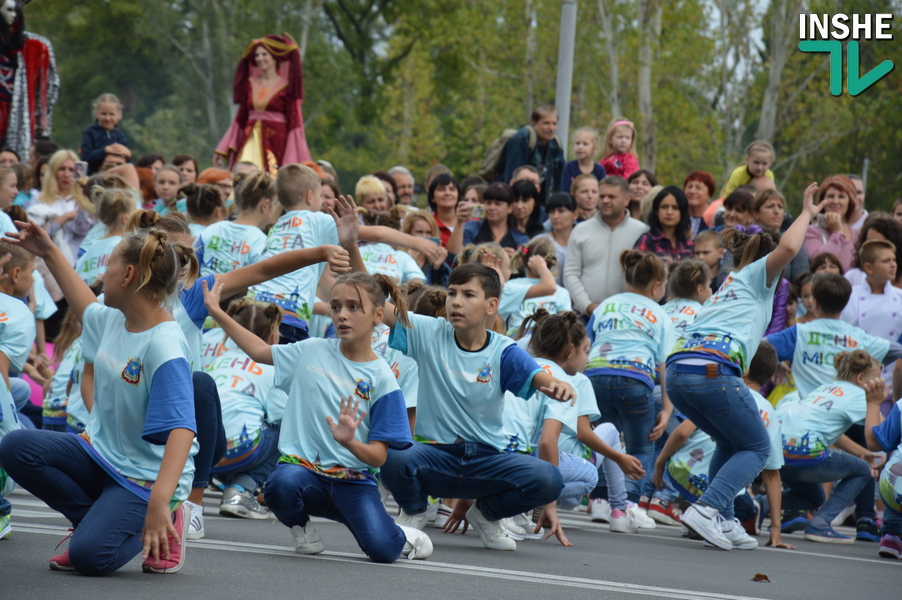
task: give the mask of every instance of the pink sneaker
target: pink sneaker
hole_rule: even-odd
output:
[[[180,540],[178,544],[170,534],[168,538],[170,553],[169,559],[161,558],[157,560],[149,556],[142,564],[143,571],[147,573],[177,573],[185,564],[186,545],[190,518],[190,510],[184,502],[175,512],[173,526],[178,533]]]
[[[884,534],[880,540],[879,555],[886,558],[899,559],[902,552],[902,539],[896,535],[888,534]]]
[[[68,547],[62,554],[52,557],[49,562],[49,566],[51,570],[62,571],[73,571],[75,570],[69,559]],[[70,529],[70,534],[57,545],[57,549],[71,538],[74,530]]]

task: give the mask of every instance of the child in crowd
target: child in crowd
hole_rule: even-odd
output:
[[[198,237],[195,245],[201,267],[201,274],[224,273],[257,262],[266,250],[266,234],[262,231],[277,221],[282,207],[276,199],[276,190],[275,179],[266,171],[255,171],[238,176],[234,189],[235,203],[239,212],[235,221],[222,220],[206,228]]]
[[[527,398],[535,389],[563,402],[573,399],[572,387],[540,369],[533,359],[508,338],[486,330],[485,323],[497,310],[502,285],[495,270],[480,264],[467,264],[452,270],[446,304],[446,320],[410,314],[410,323],[398,322],[387,312],[384,319],[393,330],[389,344],[417,360],[421,372],[414,446],[402,452],[390,449],[382,473],[383,481],[402,509],[399,524],[420,529],[426,524],[427,497],[478,499],[466,512],[466,520],[475,528],[485,548],[500,550],[516,550],[516,542],[507,536],[499,520],[529,511],[558,499],[563,485],[560,473],[553,466],[532,457],[501,453],[505,444],[502,432],[503,392],[508,391]],[[464,517],[457,508],[446,526],[453,527]]]
[[[653,392],[656,375],[675,339],[675,332],[669,316],[658,303],[665,295],[666,271],[660,258],[653,254],[625,249],[619,257],[626,281],[626,291],[603,300],[595,310],[589,322],[590,334],[593,340],[586,374],[592,382],[602,422],[611,422],[623,435],[627,452],[640,460],[644,471],[650,474],[654,459],[654,442],[662,436],[673,409],[665,389],[664,373],[661,373],[662,409],[656,412]],[[627,493],[631,502],[638,503],[643,491],[644,479],[627,482]],[[639,520],[640,526],[654,527],[654,522],[647,518]]]
[[[32,190],[34,181],[34,175],[30,166],[25,163],[17,163],[10,168],[16,173],[17,183],[17,194],[14,200],[14,205],[27,208],[31,201],[31,196],[30,191]]]
[[[730,228],[723,235],[724,245],[731,251],[736,268],[713,297],[706,302],[696,319],[679,338],[667,360],[666,388],[676,408],[717,442],[717,450],[711,468],[711,482],[705,493],[683,514],[681,522],[716,547],[726,550],[733,548],[732,540],[726,537],[716,516],[728,507],[736,493],[750,483],[752,478],[766,463],[770,447],[767,433],[753,398],[740,378],[754,355],[773,310],[773,295],[781,273],[801,248],[808,222],[824,207],[812,204],[817,185],[812,183],[806,190],[801,214],[777,245],[771,234],[765,231],[751,235]]]
[[[106,233],[90,245],[86,252],[76,260],[75,269],[81,279],[89,285],[93,285],[97,279],[102,277],[108,265],[110,256],[121,240],[125,232],[125,226],[130,214],[135,210],[135,201],[133,196],[125,190],[113,188],[98,194],[99,198],[96,202],[98,219],[103,224]]]
[[[874,526],[874,482],[870,472],[875,466],[875,455],[842,434],[852,425],[865,420],[867,403],[881,401],[885,398],[885,387],[880,380],[880,364],[865,351],[860,350],[839,352],[834,359],[836,380],[821,385],[798,401],[780,403],[776,416],[782,424],[785,464],[782,470],[783,481],[789,488],[782,498],[786,512],[783,522],[783,531],[796,531],[793,521],[798,521],[805,532],[805,539],[825,543],[850,544],[855,540],[832,529],[831,522],[849,503],[855,500],[859,522],[866,520]],[[822,483],[838,481],[826,501]],[[811,521],[805,519],[805,510],[817,511]],[[879,539],[875,526],[871,535]]]
[[[118,129],[118,124],[122,118],[122,104],[118,97],[110,93],[104,93],[97,97],[92,104],[94,112],[95,122],[83,131],[79,153],[80,159],[88,163],[88,175],[97,172],[107,154],[112,153],[123,155],[128,161],[131,157],[131,153],[128,147],[128,141],[124,133]]]
[[[548,216],[548,221],[551,227],[551,231],[536,237],[544,237],[550,239],[554,245],[556,262],[552,269],[552,273],[558,286],[563,286],[563,276],[567,245],[578,215],[576,202],[569,193],[557,192],[551,195],[546,203],[546,209]]]
[[[186,207],[186,203],[183,199],[179,201],[178,194],[181,183],[181,176],[178,168],[172,165],[163,165],[154,175],[154,191],[157,197],[154,206],[154,210],[158,212],[161,216],[165,216],[174,211],[180,212],[184,214]]]
[[[271,345],[241,326],[219,308],[221,284],[208,291],[204,282],[206,306],[237,346],[241,347],[254,362],[275,365],[275,385],[289,394],[278,447],[282,455],[264,490],[266,503],[280,521],[291,529],[298,554],[318,554],[325,549],[309,518],[313,516],[325,517],[346,524],[362,549],[375,562],[393,562],[400,556],[424,559],[431,555],[432,545],[428,537],[418,529],[395,525],[381,504],[375,476],[392,446],[403,449],[411,444],[402,395],[388,365],[372,351],[373,328],[383,320],[386,297],[394,299],[399,321],[406,322],[406,305],[402,293],[388,276],[357,273],[340,277],[332,290],[330,304],[338,340],[310,339],[286,345]],[[360,413],[361,400],[366,410]]]
[[[186,214],[188,218],[190,232],[195,240],[207,227],[222,221],[229,215],[226,206],[226,197],[218,186],[212,185],[205,185],[185,184],[180,189],[180,195],[184,195]]]
[[[176,572],[184,566],[187,525],[185,501],[193,473],[192,455],[197,451],[188,346],[177,324],[163,305],[175,292],[183,266],[190,281],[197,274],[192,248],[171,243],[166,233],[158,230],[136,232],[124,238],[110,259],[103,307],[68,263],[64,255],[42,228],[30,223],[17,233],[9,234],[19,246],[43,258],[66,297],[71,310],[84,324],[82,343],[87,362],[95,363],[96,398],[85,435],[72,436],[53,431],[17,431],[0,441],[0,463],[19,484],[66,517],[75,527],[68,550],[50,560],[51,568],[98,575],[114,572],[141,552],[145,572]]]
[[[775,159],[775,150],[771,144],[762,140],[752,142],[746,147],[744,164],[734,169],[730,175],[721,192],[721,197],[725,198],[731,194],[737,187],[749,184],[755,185],[756,181],[766,177],[773,182],[774,176],[770,169]]]
[[[73,369],[80,351],[81,324],[71,311],[66,312],[60,331],[54,341],[54,361],[57,365],[57,369],[51,380],[49,388],[44,396],[42,418],[42,429],[61,432],[67,431],[68,407],[68,399]]]
[[[17,174],[11,167],[0,167],[0,234],[9,231],[15,231],[15,228],[10,217],[5,213],[6,209],[13,205],[19,192]]]
[[[611,121],[606,131],[604,150],[604,158],[598,162],[603,167],[608,176],[614,175],[627,179],[631,174],[640,169],[636,153],[636,129],[632,122],[622,117],[617,117]]]
[[[498,307],[498,312],[506,323],[508,335],[513,335],[519,328],[524,319],[540,308],[545,308],[550,314],[572,310],[569,292],[557,284],[551,270],[556,264],[554,244],[547,238],[538,236],[516,253],[511,262],[511,269],[514,273],[524,268],[526,276],[510,280],[504,285]]]
[[[381,242],[374,243],[360,241],[358,245],[362,259],[367,271],[372,274],[381,273],[393,278],[397,284],[404,284],[414,281],[426,281],[426,276],[413,257],[408,253]],[[396,230],[400,230],[401,218],[406,209],[398,205],[387,212],[373,212],[363,208],[358,209],[365,225],[381,225]]]
[[[895,402],[884,421],[881,409],[884,401],[880,394],[872,392],[872,387],[883,388],[880,382],[873,381],[863,384],[867,399],[865,435],[869,450],[876,452],[884,451],[889,455],[878,482],[879,497],[885,505],[882,536],[880,540],[879,555],[886,558],[899,559],[902,554],[902,477],[902,465],[902,403]]]
[[[577,210],[576,223],[578,223],[592,218],[597,214],[599,203],[599,182],[601,181],[591,174],[584,174],[576,177],[572,183],[571,188],[571,193],[575,200],[577,205]]]
[[[727,275],[722,268],[724,256],[724,248],[718,233],[712,230],[706,230],[699,233],[694,239],[694,258],[702,261],[708,268],[712,275],[711,288],[712,292],[716,292],[721,286]]]
[[[574,131],[573,152],[576,159],[565,164],[561,181],[561,192],[570,192],[572,183],[578,175],[591,174],[600,182],[606,175],[605,168],[594,160],[601,148],[601,141],[598,131],[592,128],[586,127]]]
[[[274,376],[272,366],[255,362],[233,342],[230,347],[204,369],[216,383],[221,403],[225,435],[228,441],[224,456],[211,471],[225,485],[219,511],[222,515],[253,519],[268,519],[270,512],[256,501],[256,495],[274,469],[278,459],[279,431],[267,424],[269,412],[268,404]],[[274,304],[266,305],[244,299],[231,302],[226,312],[236,323],[268,344],[278,343],[278,327],[282,314]]]

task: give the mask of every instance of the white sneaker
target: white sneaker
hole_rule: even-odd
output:
[[[611,532],[620,533],[638,533],[639,528],[634,519],[630,514],[619,509],[614,509],[611,515],[609,528]]]
[[[397,525],[421,530],[425,527],[427,520],[427,513],[426,511],[416,514],[411,514],[407,513],[402,509],[400,514],[395,521]]]
[[[741,523],[735,518],[731,521],[721,518],[721,530],[725,538],[731,541],[733,548],[748,550],[756,549],[759,545],[757,539],[749,535],[745,530]]]
[[[854,502],[846,506],[831,522],[831,527],[837,527],[842,525],[849,516],[853,514],[855,510],[855,506]]]
[[[430,557],[433,552],[433,546],[429,537],[423,531],[409,527],[403,526],[399,526],[404,533],[407,540],[401,554],[410,560],[419,559],[424,560]]]
[[[196,540],[204,538],[205,534],[203,508],[202,506],[186,500],[184,504],[190,509],[190,518],[187,538],[190,540]]]
[[[511,518],[516,525],[524,531],[524,538],[527,540],[538,540],[544,538],[544,528],[540,528],[538,533],[535,532],[536,524],[529,516],[530,515],[523,513],[525,514],[518,514]]]
[[[310,520],[305,527],[294,526],[290,529],[295,543],[295,552],[307,555],[317,554],[324,551],[324,546],[319,535]]]
[[[509,517],[501,520],[501,524],[507,535],[512,539],[516,541],[523,541],[526,537],[527,531],[516,523],[513,518]]]
[[[607,500],[599,498],[590,500],[589,511],[592,522],[610,522],[612,511],[611,506]]]
[[[722,532],[720,526],[720,521],[716,518],[720,515],[717,510],[708,506],[700,506],[696,503],[685,511],[680,522],[686,526],[714,546],[723,550],[730,550],[734,547],[732,541],[726,538]]]
[[[650,518],[645,511],[641,509],[636,504],[630,503],[626,512],[635,520],[637,526],[641,529],[656,529],[656,522]]]
[[[436,514],[433,520],[433,527],[439,529],[443,529],[450,517],[453,511],[454,510],[443,503],[436,503]],[[427,508],[427,514],[429,512]]]
[[[516,550],[516,542],[507,535],[504,530],[499,521],[490,521],[483,516],[481,512],[474,503],[466,513],[467,520],[477,533],[485,547],[489,549],[512,551]]]

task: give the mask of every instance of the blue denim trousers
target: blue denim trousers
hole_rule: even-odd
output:
[[[473,442],[454,444],[426,444],[414,442],[410,448],[401,451],[389,449],[387,461],[380,470],[381,481],[392,493],[399,506],[408,514],[423,513],[427,508],[427,496],[442,498],[477,499],[476,505],[486,518],[493,521],[523,513],[557,500],[563,489],[563,481],[560,471],[549,463],[528,455],[502,453],[489,446]]]
[[[195,469],[192,488],[206,488],[209,484],[209,478],[212,467],[220,461],[225,454],[227,446],[227,441],[222,421],[221,405],[216,384],[209,374],[197,371],[192,374],[194,393],[195,416],[197,429],[196,436],[199,448],[197,453],[194,457]]]
[[[785,465],[781,470],[781,477],[785,487],[790,488],[783,493],[783,509],[788,510],[817,510],[816,520],[823,519],[828,524],[849,504],[862,494],[864,489],[869,497],[862,499],[867,501],[856,503],[873,507],[874,489],[873,481],[868,464],[863,460],[842,451],[827,449],[827,459],[814,465],[806,466],[795,466]],[[834,487],[829,498],[825,500],[825,494],[821,483],[839,481]],[[868,517],[874,518],[873,508],[871,514],[857,514],[858,518]],[[824,526],[823,522],[817,526]]]
[[[590,493],[595,487],[598,481],[598,470],[595,465],[582,458],[560,451],[559,456],[558,469],[562,475],[564,486],[556,505],[563,510],[573,510],[580,504],[582,497]]]
[[[218,480],[222,481],[226,486],[239,485],[249,491],[253,492],[257,489],[262,487],[274,470],[281,455],[279,448],[279,428],[275,426],[264,425],[262,432],[262,439],[255,455],[250,462],[232,470],[227,470],[214,466],[212,472],[216,474]]]
[[[666,372],[666,386],[668,395],[675,407],[697,426],[712,437],[716,444],[709,471],[710,486],[698,500],[720,511],[729,510],[738,491],[749,485],[764,467],[771,450],[769,437],[754,400],[741,378],[728,375],[720,375],[710,378],[705,375],[679,372],[671,365]]]
[[[76,570],[87,575],[103,575],[118,570],[140,553],[143,546],[141,540],[147,509],[146,502],[111,478],[90,456],[72,434],[40,430],[17,430],[6,435],[0,443],[0,462],[9,475],[22,487],[65,516],[75,528],[69,544],[69,559]]]
[[[648,439],[655,424],[657,415],[653,398],[653,390],[643,382],[633,377],[605,375],[597,375],[590,377],[595,393],[597,405],[601,416],[600,422],[613,424],[623,434],[626,452],[640,460],[646,473],[645,477],[639,480],[627,479],[625,483],[628,500],[638,503],[646,480],[650,480],[654,464],[654,443]]]
[[[301,465],[279,464],[266,483],[264,495],[266,503],[280,521],[288,527],[305,526],[311,516],[323,517],[346,525],[353,535],[362,551],[374,562],[390,563],[399,558],[407,538],[384,509],[377,486],[368,483],[334,480],[318,475]]]

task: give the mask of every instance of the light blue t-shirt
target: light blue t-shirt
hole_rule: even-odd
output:
[[[207,226],[195,223],[189,223],[189,230],[192,236],[192,239],[196,240],[205,230]]]
[[[816,388],[812,393],[795,402],[781,404],[777,416],[782,425],[783,447],[785,464],[793,466],[813,465],[826,460],[828,448],[834,444],[852,424],[863,424],[866,414],[866,395],[863,389],[852,383],[844,381],[835,381]]]
[[[509,338],[489,331],[486,345],[478,351],[465,351],[458,346],[452,325],[445,320],[409,313],[412,329],[398,321],[390,336],[389,345],[414,359],[418,363],[420,380],[415,437],[418,441],[451,444],[461,441],[480,443],[502,451],[506,445],[502,430],[503,392],[508,391],[527,399],[533,392],[531,385],[533,378],[540,370],[535,361]]]
[[[35,318],[24,301],[0,292],[0,352],[4,353],[9,360],[11,370],[21,373],[36,337]]]
[[[126,330],[124,313],[93,302],[85,311],[83,318],[82,347],[85,361],[94,364],[94,403],[84,435],[78,438],[103,469],[129,490],[145,500],[150,498],[150,489],[158,474],[170,431],[176,428],[184,428],[196,432],[192,378],[187,359],[189,349],[179,326],[170,320],[136,334]],[[190,492],[194,469],[193,455],[198,451],[198,444],[195,438],[174,496],[174,500],[185,500]]]
[[[410,446],[410,432],[403,398],[395,378],[382,358],[366,362],[352,362],[341,353],[339,340],[308,339],[300,342],[272,347],[275,375],[274,385],[288,394],[288,401],[282,421],[279,448],[283,455],[307,461],[304,465],[321,474],[375,483],[366,473],[374,474],[377,470],[363,462],[334,440],[326,416],[337,422],[342,398],[350,397],[360,401],[360,411],[367,411],[364,419],[355,432],[355,439],[363,443],[382,441],[400,449]],[[355,473],[329,471],[336,468],[351,469]]]
[[[291,272],[255,286],[248,292],[251,297],[260,302],[272,302],[284,310],[284,322],[288,325],[305,328],[311,316],[317,286],[325,266],[324,262]],[[284,214],[270,230],[266,240],[266,247],[262,255],[264,259],[282,252],[298,249],[311,248],[327,244],[339,244],[337,228],[334,219],[327,214],[305,210],[296,210]]]
[[[74,364],[71,370],[69,379],[71,383],[67,405],[67,414],[66,423],[68,426],[66,431],[80,433],[85,430],[90,414],[84,403],[81,387],[85,364],[84,356],[81,344],[81,338],[72,343],[78,346]]]
[[[577,420],[581,417],[586,416],[590,422],[598,421],[601,417],[598,407],[593,385],[589,379],[583,373],[578,373],[569,380],[576,394],[576,410]],[[588,459],[593,452],[576,438],[576,431],[571,432],[567,428],[563,428],[559,440],[559,449],[566,453]]]
[[[550,418],[559,421],[562,425],[562,436],[565,431],[575,438],[578,418],[578,409],[569,402],[559,402],[537,391],[526,400],[506,391],[504,397],[503,432],[506,443],[506,451],[530,454],[536,451],[545,421]],[[540,368],[559,380],[570,382],[571,378],[558,365],[547,359],[536,357],[536,361]]]
[[[232,347],[234,347],[234,343],[227,339],[224,331],[218,327],[207,331],[202,334],[199,369],[206,371],[209,365],[217,358],[221,356]]]
[[[415,280],[426,281],[426,276],[413,257],[404,251],[396,250],[387,244],[379,243],[362,243],[359,249],[368,273],[372,275],[379,273],[386,275],[394,279],[399,284]]]
[[[99,239],[90,245],[89,249],[76,260],[75,269],[80,278],[89,285],[94,284],[97,279],[104,274],[108,264],[110,256],[118,243],[122,240],[121,236],[114,236],[106,238]]]
[[[389,341],[391,330],[386,324],[379,324],[374,328],[372,338],[372,347],[375,353],[386,361],[396,378],[405,400],[406,408],[416,408],[419,389],[419,371],[416,361],[406,355],[400,351],[389,346]]]
[[[671,319],[659,304],[644,296],[629,292],[613,295],[600,303],[593,313],[590,324],[593,339],[586,375],[620,375],[635,378],[653,388],[657,365],[663,362],[676,337]]]
[[[890,347],[890,341],[870,335],[863,330],[844,321],[836,319],[817,319],[808,323],[799,324],[767,337],[767,341],[774,345],[780,361],[791,360],[793,378],[801,396],[806,396],[823,383],[833,381],[837,375],[833,363],[836,355],[844,351],[865,350],[879,362],[883,361]]]
[[[531,287],[542,282],[537,278],[516,278],[509,281],[504,285],[498,307],[498,312],[506,323],[508,335],[514,335],[524,320],[540,308],[544,308],[551,314],[573,310],[569,292],[563,287],[559,285],[554,294],[526,299],[526,294]]]
[[[58,308],[47,290],[43,276],[36,268],[33,272],[34,283],[33,288],[35,299],[35,307],[34,318],[38,320],[44,320],[48,319],[57,312]]]
[[[0,240],[6,237],[5,233],[14,233],[18,231],[13,222],[11,218],[7,215],[5,211],[0,210]]]
[[[262,431],[267,411],[266,400],[273,385],[274,369],[272,365],[258,364],[237,347],[224,353],[213,361],[205,370],[214,380],[220,397],[223,427],[228,441],[226,454],[217,466],[226,466],[230,469],[238,468],[246,458],[253,455],[262,440]]]
[[[9,389],[4,381],[0,381],[0,441],[7,433],[21,428],[17,410]],[[4,492],[0,487],[0,495]]]
[[[762,419],[766,427],[771,447],[769,456],[763,470],[779,470],[784,464],[782,437],[782,427],[773,405],[759,393],[750,389],[749,391],[755,401]]]
[[[80,355],[80,336],[69,347],[64,354],[51,380],[50,386],[43,400],[42,423],[56,425],[65,425],[68,417],[67,411],[68,397],[67,388],[71,379],[72,371],[76,361],[76,355]]]
[[[204,229],[197,238],[195,245],[196,255],[200,264],[200,271],[202,276],[212,274],[227,273],[242,267],[258,262],[261,258],[266,247],[266,235],[256,226],[239,224],[229,221],[221,221]]]
[[[97,221],[89,230],[85,237],[82,241],[78,251],[78,258],[85,254],[96,241],[107,235],[108,231],[106,226],[104,223]]]
[[[674,298],[667,302],[662,308],[671,318],[676,336],[682,336],[689,324],[693,323],[703,305],[694,300],[685,298]]]

